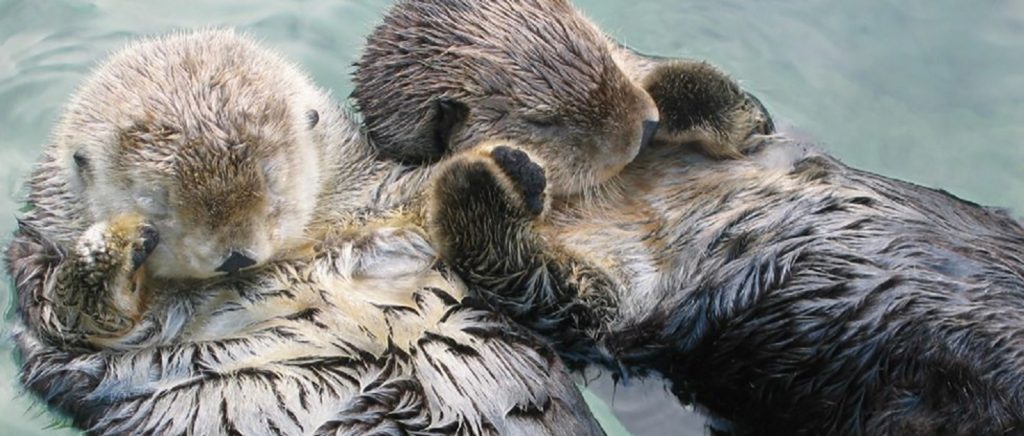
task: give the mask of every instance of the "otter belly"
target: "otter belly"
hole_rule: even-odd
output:
[[[139,432],[217,434],[262,434],[275,431],[291,434],[341,430],[349,432],[393,431],[450,433],[460,428],[474,434],[596,434],[601,433],[572,381],[553,352],[530,333],[509,323],[499,315],[462,306],[463,285],[434,267],[434,254],[420,237],[412,232],[384,229],[359,240],[340,241],[314,259],[280,262],[262,270],[185,294],[201,297],[162,300],[115,350],[93,352],[44,342],[24,327],[15,336],[25,360],[22,379],[28,388],[71,415],[80,427],[101,433]]]

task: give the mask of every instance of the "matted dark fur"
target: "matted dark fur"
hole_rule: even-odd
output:
[[[1024,228],[1008,216],[930,189],[849,168],[813,148],[755,134],[772,132],[771,120],[759,102],[710,65],[644,57],[609,41],[614,59],[630,78],[647,86],[664,112],[700,108],[700,112],[661,114],[671,129],[617,176],[600,185],[567,181],[587,154],[552,159],[533,138],[513,128],[498,130],[492,119],[468,117],[453,131],[489,133],[493,138],[468,135],[454,142],[486,142],[477,149],[454,157],[436,177],[429,214],[432,236],[444,259],[490,304],[550,339],[571,364],[602,363],[627,374],[659,372],[670,378],[681,401],[698,403],[718,419],[716,429],[739,434],[1014,434],[1024,430]],[[466,97],[450,93],[473,91],[469,111],[488,110],[485,97],[523,94],[517,82],[537,79],[532,62],[511,62],[468,76],[462,64],[476,65],[482,46],[509,59],[536,55],[558,57],[591,42],[592,32],[576,38],[557,38],[559,22],[573,22],[562,2],[454,2],[400,1],[372,38],[357,75],[357,97],[378,137],[406,139],[377,144],[392,154],[418,153],[428,135],[419,127],[437,114],[430,102]],[[693,131],[713,141],[729,160],[711,161],[679,145]],[[387,103],[415,101],[403,114],[381,124],[381,108],[363,103],[369,95]],[[578,132],[559,124],[553,138]],[[558,107],[571,115],[590,106]],[[511,9],[495,21],[492,8]],[[539,3],[547,13],[530,16]],[[743,120],[727,116],[738,109]],[[590,185],[581,195],[566,195]]]
[[[487,302],[549,337],[571,362],[599,362],[630,373],[660,372],[672,381],[673,391],[683,402],[699,404],[717,418],[720,431],[738,434],[942,435],[1019,434],[1024,431],[1024,227],[1001,211],[984,208],[942,192],[850,168],[811,147],[771,137],[745,160],[689,160],[679,148],[660,146],[645,150],[621,177],[648,181],[627,184],[639,189],[604,205],[605,211],[581,215],[578,209],[557,204],[538,218],[525,191],[515,186],[537,178],[516,172],[497,177],[471,159],[459,164],[464,175],[436,188],[435,236],[445,257]],[[644,262],[620,256],[634,246],[663,247],[653,255],[667,270],[659,287],[637,286]],[[657,226],[624,212],[648,206]]]

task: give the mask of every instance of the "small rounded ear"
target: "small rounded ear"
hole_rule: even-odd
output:
[[[447,153],[450,147],[450,142],[453,136],[454,130],[465,121],[469,113],[469,108],[464,104],[453,99],[442,97],[435,102],[434,131],[434,149],[440,155]]]
[[[88,168],[89,164],[89,159],[83,150],[79,150],[73,153],[73,158],[76,165],[80,170]]]
[[[309,129],[316,127],[319,122],[320,118],[318,111],[312,109],[306,112],[306,117],[308,124]]]

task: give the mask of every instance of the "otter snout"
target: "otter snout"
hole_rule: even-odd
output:
[[[649,145],[657,131],[658,130],[659,122],[658,120],[646,120],[642,122],[642,128],[641,147],[645,147]]]
[[[218,272],[228,273],[229,274],[234,273],[242,269],[255,265],[257,261],[237,251],[232,250],[226,260],[215,270]]]

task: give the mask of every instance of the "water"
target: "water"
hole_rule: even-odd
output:
[[[722,1],[674,0],[577,0],[577,6],[615,36],[645,52],[703,58],[723,67],[761,98],[776,117],[819,139],[827,149],[857,167],[943,189],[982,204],[1002,206],[1024,213],[1024,55],[1024,0],[919,0],[840,2],[820,0]],[[70,92],[97,61],[132,37],[188,27],[230,25],[244,28],[302,64],[320,84],[342,96],[350,91],[348,74],[362,40],[388,3],[383,1],[313,1],[291,2],[237,0],[213,2],[119,1],[0,0],[0,217],[0,235],[10,235],[20,203],[22,182]],[[700,421],[685,417],[657,383],[616,388],[599,379],[588,393],[612,434],[699,433]],[[66,428],[49,428],[57,419],[18,391],[10,343],[0,342],[0,435],[74,434]],[[5,281],[0,289],[0,302],[9,312],[11,290]],[[609,415],[612,410],[622,419],[620,424]]]

